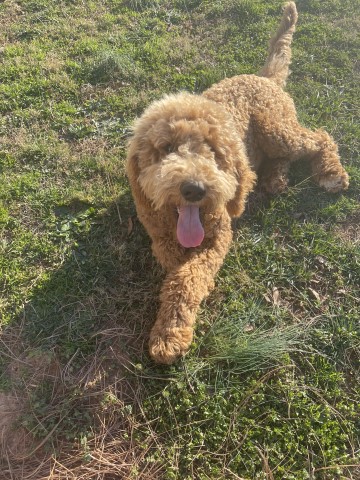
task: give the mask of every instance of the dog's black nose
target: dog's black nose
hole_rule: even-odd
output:
[[[192,202],[200,201],[205,195],[206,194],[206,190],[203,183],[199,181],[195,181],[189,180],[191,181],[185,181],[182,183],[180,187],[180,191],[185,200]]]

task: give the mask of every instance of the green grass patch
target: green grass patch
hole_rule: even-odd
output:
[[[163,273],[151,255],[149,239],[137,219],[123,167],[131,121],[153,100],[180,89],[198,93],[225,76],[257,72],[265,61],[268,39],[279,21],[282,2],[237,0],[164,2],[155,0],[52,2],[46,0],[1,3],[0,105],[0,412],[4,411],[2,437],[9,453],[0,458],[0,468],[4,479],[25,478],[79,478],[180,479],[356,479],[359,475],[360,402],[359,379],[360,352],[359,145],[359,7],[351,0],[298,1],[299,23],[294,39],[292,73],[287,86],[296,103],[301,122],[311,128],[324,128],[335,137],[351,181],[349,191],[338,196],[324,193],[311,183],[306,165],[293,166],[288,193],[272,199],[253,194],[246,212],[234,225],[234,243],[217,278],[215,290],[202,306],[191,351],[177,364],[168,368],[154,365],[147,355],[147,337],[156,314]]]

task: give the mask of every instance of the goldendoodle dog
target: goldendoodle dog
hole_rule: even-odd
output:
[[[279,29],[270,42],[268,58],[259,75],[241,75],[226,79],[212,86],[201,95],[182,93],[167,96],[149,106],[140,118],[136,120],[128,148],[127,171],[139,218],[152,239],[152,251],[167,273],[161,290],[159,311],[150,335],[150,354],[156,362],[169,364],[186,352],[192,341],[194,325],[198,307],[214,286],[214,279],[228,251],[232,237],[231,218],[240,216],[244,210],[245,202],[258,176],[261,187],[270,193],[282,192],[286,187],[289,164],[305,157],[310,161],[313,180],[329,192],[338,192],[348,187],[348,176],[340,162],[336,144],[329,134],[322,130],[311,131],[298,124],[294,102],[283,89],[288,75],[291,53],[290,46],[297,19],[296,3],[288,2],[285,7]]]

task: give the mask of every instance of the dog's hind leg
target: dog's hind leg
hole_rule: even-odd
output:
[[[341,164],[338,152],[338,147],[330,135],[324,131],[320,130],[315,132],[320,143],[320,147],[316,153],[310,158],[310,162],[314,181],[321,187],[325,189],[326,191],[334,193],[347,189],[349,185],[349,176]]]
[[[150,334],[149,348],[151,357],[158,363],[170,364],[186,352],[191,344],[193,336],[193,327],[196,319],[196,315],[201,302],[210,292],[214,286],[214,278],[222,264],[230,245],[232,236],[229,216],[225,214],[222,218],[221,230],[212,244],[199,251],[195,251],[188,261],[169,272],[163,284],[160,296],[160,306],[155,324]]]
[[[296,118],[285,118],[283,122],[274,122],[274,116],[269,112],[256,116],[256,139],[259,143],[266,157],[261,168],[269,178],[269,184],[265,185],[266,190],[274,192],[274,186],[276,182],[284,186],[286,181],[286,165],[303,158],[310,161],[313,180],[326,190],[333,193],[346,189],[349,184],[348,175],[341,164],[336,143],[328,133],[322,130],[312,131],[303,127],[298,123]]]

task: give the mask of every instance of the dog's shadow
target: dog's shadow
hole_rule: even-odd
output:
[[[133,354],[139,360],[141,353],[139,342],[145,336],[151,324],[151,318],[155,315],[157,292],[163,274],[152,257],[149,241],[144,230],[137,220],[129,193],[121,197],[102,214],[91,219],[92,226],[88,232],[76,238],[76,244],[68,253],[68,258],[60,268],[56,270],[45,284],[38,288],[24,311],[24,327],[28,338],[42,347],[55,348],[64,359],[68,359],[77,352],[85,354],[93,348],[92,344],[97,332],[111,328],[119,330],[119,337],[123,336],[123,343],[128,355]]]
[[[93,214],[89,206],[76,199],[68,205],[59,207],[56,212],[59,249],[68,241],[70,247],[64,249],[66,257],[60,267],[56,268],[34,291],[20,314],[4,327],[0,335],[0,412],[8,408],[9,418],[0,425],[4,456],[0,455],[0,463],[7,469],[11,463],[9,478],[22,468],[29,472],[36,469],[35,452],[40,455],[39,461],[47,469],[51,462],[50,455],[42,449],[66,437],[72,441],[79,438],[79,432],[93,428],[93,422],[104,399],[113,390],[117,405],[135,405],[136,392],[142,389],[141,380],[136,373],[137,364],[156,369],[147,355],[147,339],[156,314],[159,290],[164,274],[153,258],[148,237],[137,219],[131,196],[128,192],[99,215]],[[18,437],[13,428],[15,423],[22,434]]]
[[[29,302],[25,305],[22,317],[23,333],[32,344],[40,348],[55,349],[64,360],[71,358],[76,352],[86,355],[92,348],[91,344],[97,332],[110,327],[124,331],[124,345],[128,352],[134,347],[135,357],[140,353],[135,347],[142,333],[146,334],[148,323],[156,307],[157,290],[162,277],[162,272],[152,257],[148,237],[137,220],[130,194],[125,194],[100,215],[94,215],[89,221],[91,226],[87,232],[75,231],[71,241],[74,245],[66,251],[66,260],[34,292]],[[60,231],[76,229],[82,218],[81,203],[75,199],[70,205],[58,209],[57,216]]]

